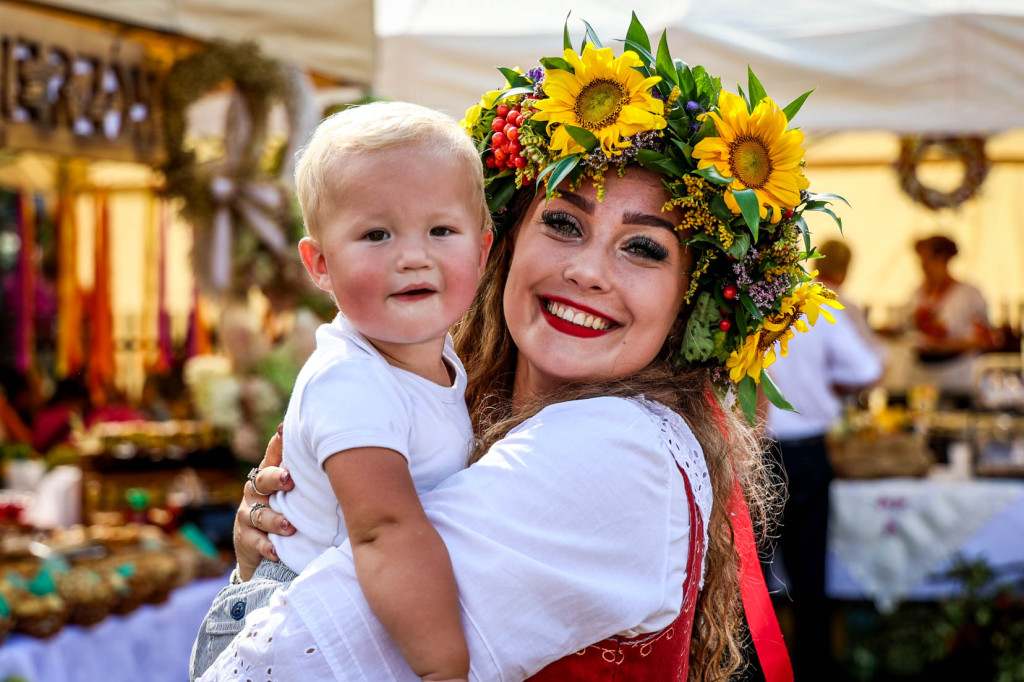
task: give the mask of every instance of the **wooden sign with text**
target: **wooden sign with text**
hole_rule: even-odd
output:
[[[35,151],[155,164],[161,155],[159,116],[159,71],[156,64],[147,58],[144,44],[117,35],[29,11],[0,6],[0,148]]]

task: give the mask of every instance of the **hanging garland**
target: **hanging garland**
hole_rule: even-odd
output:
[[[270,111],[277,102],[285,106],[289,125],[288,149],[303,141],[310,125],[309,106],[300,82],[301,76],[262,54],[256,44],[220,42],[173,65],[164,84],[164,138],[167,152],[164,167],[166,194],[184,199],[183,213],[196,227],[195,257],[198,275],[205,288],[222,291],[231,287],[238,294],[251,283],[264,284],[254,280],[254,262],[271,261],[270,271],[287,263],[281,257],[301,235],[301,221],[296,221],[289,197],[287,168],[266,168],[266,139]],[[235,86],[225,128],[224,157],[200,163],[194,150],[185,147],[188,108],[226,80]]]
[[[902,138],[899,158],[896,167],[902,189],[915,201],[932,210],[957,207],[975,195],[987,176],[990,165],[985,155],[984,137],[949,137],[925,136]],[[937,147],[949,157],[961,162],[964,167],[963,179],[958,187],[948,192],[943,192],[923,184],[917,176],[918,166],[929,147]]]

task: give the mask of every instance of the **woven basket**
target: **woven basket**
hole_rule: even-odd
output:
[[[923,436],[919,434],[899,434],[870,438],[849,437],[829,439],[829,455],[833,468],[838,476],[844,478],[864,479],[890,477],[919,477],[925,475],[934,462],[933,456],[927,445]]]

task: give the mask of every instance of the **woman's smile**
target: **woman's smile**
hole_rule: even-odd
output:
[[[618,323],[597,311],[575,302],[558,297],[541,297],[540,302],[549,323],[556,329],[565,333],[586,338],[596,337],[606,333],[619,326]]]

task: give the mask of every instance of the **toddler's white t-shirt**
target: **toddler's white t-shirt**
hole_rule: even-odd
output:
[[[331,323],[320,326],[316,333],[316,348],[298,375],[284,420],[284,463],[296,482],[294,491],[272,495],[270,507],[286,516],[297,530],[292,536],[272,536],[279,558],[297,573],[324,550],[342,543],[347,537],[344,517],[322,465],[334,453],[358,447],[376,447],[394,450],[406,458],[418,494],[432,490],[438,483],[466,466],[473,441],[472,427],[465,403],[466,374],[448,336],[442,356],[456,376],[452,386],[443,386],[391,365],[340,313]]]

